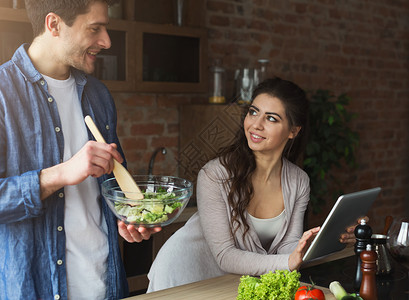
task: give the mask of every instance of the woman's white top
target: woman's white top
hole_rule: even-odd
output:
[[[267,250],[269,249],[272,242],[276,236],[283,226],[285,219],[285,215],[284,210],[277,216],[272,218],[263,219],[257,218],[248,213],[250,219],[263,247]]]
[[[304,214],[308,204],[310,190],[308,175],[300,168],[283,158],[283,165],[281,175],[282,191],[285,211],[283,213],[283,223],[268,249],[263,247],[251,221],[248,213],[244,214],[249,226],[248,233],[244,235],[245,228],[241,225],[236,232],[231,226],[232,213],[228,198],[230,183],[225,181],[230,176],[218,159],[213,160],[206,164],[199,173],[197,181],[197,198],[198,212],[191,217],[184,226],[171,236],[161,248],[148,274],[149,282],[148,292],[159,290],[210,278],[228,273],[253,275],[258,276],[271,271],[289,269],[288,258],[297,246],[303,232],[303,226]]]

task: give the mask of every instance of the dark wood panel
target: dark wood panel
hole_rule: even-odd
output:
[[[180,107],[179,162],[179,176],[187,179],[195,183],[199,171],[203,165],[211,159],[215,157],[220,148],[226,146],[232,142],[238,129],[240,126],[243,107],[234,104],[228,105],[184,105]],[[195,200],[193,196],[188,205],[195,205]]]

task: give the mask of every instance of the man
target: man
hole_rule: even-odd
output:
[[[111,95],[103,84],[88,74],[93,72],[97,54],[103,49],[109,48],[111,44],[106,28],[108,21],[108,5],[115,1],[105,0],[26,0],[26,8],[33,27],[34,39],[31,45],[22,45],[15,53],[12,59],[0,67],[0,294],[0,299],[117,299],[127,295],[127,284],[117,241],[117,231],[129,242],[140,242],[161,229],[136,228],[119,223],[100,197],[100,184],[109,177],[113,169],[113,159],[123,162],[123,154],[116,133],[116,109]],[[104,144],[93,141],[83,122],[85,114],[92,116],[108,144]]]

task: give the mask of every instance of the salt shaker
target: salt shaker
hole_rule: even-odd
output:
[[[361,284],[360,291],[359,295],[365,300],[377,300],[376,272],[377,267],[376,266],[377,255],[370,244],[368,244],[365,251],[363,251],[360,255],[362,263],[361,262],[362,279]]]

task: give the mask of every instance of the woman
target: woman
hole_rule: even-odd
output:
[[[243,125],[232,145],[222,150],[219,157],[207,163],[199,173],[197,181],[197,200],[198,212],[164,244],[157,256],[148,275],[150,281],[148,292],[159,290],[222,275],[228,273],[259,275],[280,269],[296,270],[301,266],[303,256],[311,240],[319,230],[319,226],[303,233],[304,214],[308,204],[310,191],[308,175],[294,164],[301,153],[305,142],[308,123],[308,101],[303,90],[290,81],[274,78],[260,83],[253,93],[252,102],[244,118]]]

